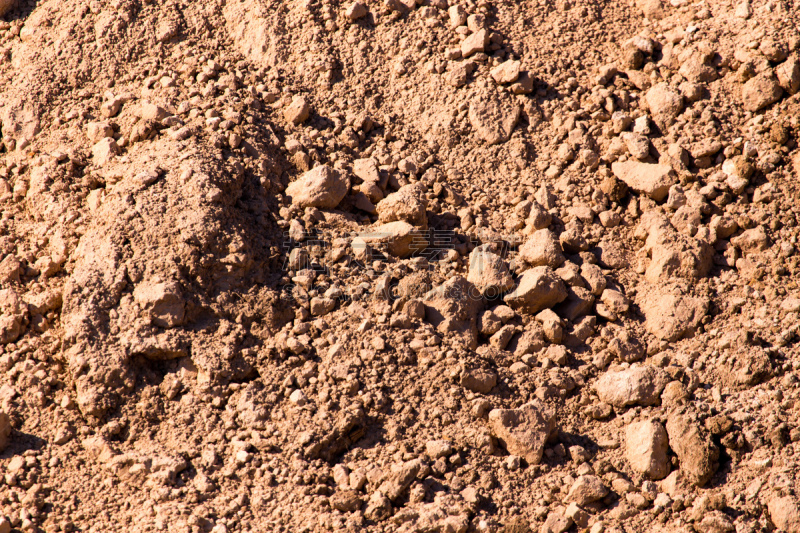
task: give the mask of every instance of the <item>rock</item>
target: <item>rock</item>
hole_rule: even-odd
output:
[[[636,0],[635,5],[641,9],[645,17],[653,21],[662,19],[665,15],[662,0]]]
[[[670,125],[674,120],[683,110],[684,104],[682,95],[674,89],[665,83],[659,83],[649,89],[645,96],[645,100],[649,109],[652,114],[655,121],[661,126]]]
[[[540,533],[566,533],[572,525],[572,519],[554,512],[548,515],[545,521],[541,526]]]
[[[525,271],[521,277],[517,286],[513,292],[505,296],[504,301],[515,311],[535,314],[544,309],[550,308],[566,299],[567,292],[563,282],[549,266],[539,266]]]
[[[292,203],[300,207],[315,207],[325,209],[333,209],[338,205],[348,192],[350,182],[339,172],[326,165],[320,165],[307,172],[297,180],[289,184],[285,193],[292,198]]]
[[[383,223],[387,223],[395,221],[404,221],[415,226],[422,228],[427,228],[428,222],[426,212],[428,202],[423,185],[418,183],[401,187],[398,191],[389,195],[377,204],[377,210],[379,217],[379,222]]]
[[[717,469],[717,462],[719,451],[707,431],[698,424],[692,422],[687,415],[672,414],[668,419],[666,427],[669,438],[669,446],[676,454],[680,462],[680,472],[692,483],[697,486],[702,486],[706,484]]]
[[[730,239],[731,244],[740,249],[744,255],[747,255],[762,252],[768,249],[770,245],[770,241],[763,226],[759,225],[754,228],[749,229],[737,236]]]
[[[8,440],[12,429],[9,415],[5,411],[0,411],[0,454],[4,451],[8,443]]]
[[[426,443],[426,454],[434,460],[443,457],[447,457],[453,454],[454,450],[452,445],[449,441],[443,440],[431,440]]]
[[[623,362],[633,362],[637,361],[643,357],[645,352],[645,348],[639,340],[634,337],[625,329],[620,328],[616,335],[608,344],[608,351],[619,358]]]
[[[367,246],[375,248],[383,248],[388,255],[403,258],[408,257],[427,248],[428,242],[424,234],[407,222],[397,221],[375,226],[370,232],[360,233],[353,241],[353,246],[355,250],[357,242],[362,246]]]
[[[648,138],[641,133],[625,132],[622,137],[626,145],[631,156],[638,160],[646,160],[649,156],[650,142]]]
[[[679,277],[691,280],[697,280],[707,275],[713,264],[713,250],[708,240],[700,240],[678,232],[664,214],[652,209],[642,216],[636,230],[637,237],[645,240],[644,251],[651,256],[651,260],[645,272],[645,279],[654,284],[661,283],[673,277]]]
[[[737,195],[741,194],[749,183],[749,180],[755,169],[753,165],[747,161],[746,157],[738,155],[724,161],[722,165],[722,171],[727,177],[726,182],[731,189],[733,193]]]
[[[0,346],[14,341],[19,337],[23,330],[23,322],[27,314],[27,307],[22,299],[13,289],[0,289]]]
[[[531,465],[538,464],[541,460],[545,445],[551,435],[556,429],[555,411],[541,402],[532,402],[515,409],[493,409],[488,416],[490,427],[493,433],[510,454],[522,457]]]
[[[163,283],[139,283],[133,291],[134,301],[147,312],[155,325],[166,328],[171,328],[183,324],[185,315],[185,305],[180,286],[177,282],[167,282]]]
[[[709,300],[705,298],[680,295],[671,293],[661,289],[655,289],[637,297],[639,306],[645,317],[645,328],[652,334],[660,339],[672,342],[693,334],[709,310]]]
[[[614,162],[612,168],[614,175],[638,193],[646,195],[658,202],[662,201],[667,197],[670,187],[677,182],[677,176],[669,165],[653,164],[634,161]]]
[[[736,529],[728,516],[719,510],[713,510],[706,513],[700,522],[695,527],[696,530],[701,533],[733,533]]]
[[[567,320],[574,322],[578,318],[587,314],[591,311],[595,301],[595,297],[586,288],[575,286],[577,287],[567,287],[567,298],[557,306],[556,310],[560,316]]]
[[[528,265],[532,267],[547,266],[554,269],[559,267],[563,264],[565,260],[561,246],[555,235],[549,229],[541,229],[534,232],[519,249],[519,257]]]
[[[425,306],[426,320],[435,326],[440,333],[454,333],[461,336],[469,349],[477,348],[477,315],[483,305],[481,294],[475,286],[462,276],[453,276],[443,284],[427,293],[422,299]]]
[[[375,160],[371,158],[365,158],[361,159],[358,159],[353,162],[353,174],[364,182],[380,184],[381,178],[377,164]]]
[[[480,29],[466,38],[461,44],[461,55],[463,58],[467,58],[475,53],[484,52],[489,43],[489,35],[486,29]]]
[[[470,253],[469,260],[469,264],[468,281],[475,285],[484,296],[493,298],[498,296],[514,287],[514,281],[509,271],[508,266],[504,260],[498,255],[491,252],[484,246],[478,246]]]
[[[595,389],[601,401],[620,408],[632,405],[653,405],[657,403],[661,392],[669,381],[669,375],[659,368],[651,366],[638,366],[620,370],[609,370],[599,378],[595,384]]]
[[[114,139],[110,137],[107,137],[102,139],[92,147],[93,162],[98,166],[103,166],[113,159],[114,157],[120,153],[120,148]]]
[[[521,64],[520,61],[511,60],[507,60],[492,69],[490,73],[495,82],[499,84],[508,84],[516,82],[519,77]]]
[[[323,316],[329,313],[334,309],[336,305],[336,301],[332,298],[319,297],[315,297],[310,300],[310,311],[313,316]]]
[[[770,71],[759,74],[747,81],[742,87],[742,101],[745,109],[752,112],[755,112],[776,102],[780,99],[783,91],[777,78]]]
[[[167,117],[168,115],[167,111],[159,106],[156,105],[149,102],[142,102],[140,112],[140,119],[145,120],[160,121]]]
[[[298,96],[293,98],[292,102],[285,108],[283,114],[286,121],[296,126],[308,119],[310,115],[310,106],[307,100],[304,97]]]
[[[103,139],[112,137],[114,131],[112,126],[106,122],[91,122],[87,124],[87,137],[92,143],[96,143]]]
[[[601,479],[593,475],[581,475],[576,479],[565,498],[565,502],[573,502],[581,506],[591,503],[605,497],[609,493],[609,489],[604,485]]]
[[[658,480],[663,479],[669,472],[669,465],[667,456],[668,444],[668,435],[662,424],[655,420],[630,423],[626,429],[626,458],[634,471],[651,479]]]
[[[768,502],[768,510],[771,521],[778,529],[787,533],[800,533],[800,507],[794,497],[790,496],[774,497]]]
[[[23,270],[22,262],[13,254],[8,254],[0,263],[0,283],[7,285],[14,283],[20,283],[20,275]]]
[[[508,141],[521,115],[521,108],[515,101],[501,101],[497,96],[484,99],[474,100],[470,105],[468,114],[470,122],[478,136],[489,145],[493,145]]]
[[[367,519],[375,521],[380,521],[389,517],[392,512],[392,508],[391,501],[379,491],[375,491],[371,496],[364,511],[364,515]]]
[[[389,472],[381,484],[378,490],[392,501],[396,500],[404,493],[416,476],[422,465],[419,459],[414,460],[392,465]]]
[[[775,68],[775,71],[779,84],[783,90],[790,94],[796,94],[800,88],[800,64],[797,59],[791,58]]]
[[[354,21],[367,15],[368,11],[366,5],[359,1],[355,1],[346,9],[345,15],[349,20]]]
[[[354,512],[361,508],[362,501],[360,495],[356,490],[344,490],[334,493],[330,498],[330,504],[332,509],[342,512]]]
[[[563,330],[563,323],[556,313],[549,309],[545,309],[536,315],[536,320],[541,324],[544,337],[550,342],[555,344],[559,344],[562,342]]]
[[[497,383],[497,374],[489,370],[479,369],[471,369],[463,372],[460,377],[460,385],[473,392],[484,394],[489,394],[496,385]]]

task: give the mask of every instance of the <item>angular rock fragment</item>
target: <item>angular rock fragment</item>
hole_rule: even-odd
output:
[[[660,125],[670,125],[674,120],[683,110],[684,105],[682,96],[674,89],[665,83],[659,83],[648,90],[645,96],[645,100],[656,122]]]
[[[776,74],[779,84],[783,90],[790,94],[796,94],[800,88],[800,62],[794,58],[790,58],[775,69]]]
[[[643,215],[637,228],[637,236],[645,240],[644,251],[652,257],[645,273],[645,278],[652,283],[662,282],[672,277],[678,277],[694,280],[701,278],[707,275],[713,264],[713,251],[709,242],[691,237],[676,231],[668,218],[663,214],[654,210],[648,212]]]
[[[483,52],[489,44],[489,35],[486,29],[481,29],[466,38],[461,45],[461,54],[464,59],[476,53]]]
[[[541,266],[526,270],[520,278],[517,286],[513,292],[505,296],[504,300],[514,310],[530,314],[535,314],[544,309],[549,308],[567,299],[567,292],[563,282],[550,267]]]
[[[114,139],[110,137],[107,137],[102,139],[92,147],[93,162],[98,166],[102,166],[111,161],[114,157],[120,153],[120,148]]]
[[[133,293],[134,301],[148,312],[154,324],[166,328],[171,328],[183,323],[185,314],[185,305],[179,284],[172,282],[165,283],[144,283],[137,285]]]
[[[565,260],[561,246],[555,235],[549,229],[541,229],[534,232],[519,249],[519,258],[531,267],[546,266],[554,269],[559,267],[563,264]]]
[[[658,290],[646,292],[638,298],[638,303],[645,317],[645,328],[657,338],[672,342],[691,334],[696,330],[703,318],[708,313],[709,305],[708,299],[675,294]]]
[[[389,472],[380,486],[378,490],[388,498],[393,501],[400,497],[409,486],[414,479],[421,467],[421,462],[418,458],[407,462],[392,465]]]
[[[773,497],[769,502],[767,507],[771,521],[778,529],[787,533],[800,533],[800,506],[794,497],[790,496]]]
[[[472,369],[462,373],[460,377],[460,385],[473,392],[484,394],[489,394],[496,385],[497,383],[497,374],[489,370],[481,369]]]
[[[368,12],[367,8],[364,3],[359,1],[355,1],[346,9],[345,15],[349,20],[354,21],[365,16]]]
[[[379,222],[386,223],[397,221],[404,221],[415,226],[422,228],[426,228],[428,224],[426,210],[428,201],[425,195],[424,187],[420,184],[402,186],[398,191],[389,195],[377,204],[377,210],[379,217]]]
[[[294,98],[284,111],[284,119],[294,125],[298,125],[308,119],[310,112],[310,106],[308,102],[304,97],[299,96]]]
[[[669,446],[676,454],[680,462],[680,472],[696,486],[703,486],[708,482],[716,470],[718,465],[716,462],[719,456],[719,451],[707,431],[698,424],[691,421],[689,417],[685,415],[674,414],[669,417],[666,427],[669,438]]]
[[[566,502],[574,502],[581,506],[585,505],[598,500],[604,497],[608,494],[609,490],[603,483],[601,479],[593,475],[581,475],[575,481],[571,487],[565,499]]]
[[[2,289],[0,292],[0,345],[7,344],[16,340],[22,332],[23,322],[25,320],[28,310],[22,298],[12,289]]]
[[[494,434],[510,454],[522,457],[531,465],[538,464],[541,460],[545,444],[556,428],[555,412],[544,404],[537,402],[531,402],[517,409],[495,409],[489,412],[489,424]]]
[[[349,188],[348,179],[339,172],[326,165],[320,165],[307,172],[297,180],[291,183],[286,189],[286,194],[292,197],[292,203],[300,207],[315,207],[325,209],[334,209],[346,195]]]
[[[742,87],[742,101],[745,109],[753,113],[778,101],[782,95],[782,89],[777,78],[769,71],[758,75],[747,81]]]
[[[638,366],[622,370],[609,370],[599,378],[595,384],[595,389],[601,401],[620,408],[632,405],[655,405],[659,400],[660,394],[670,379],[668,374],[659,368],[651,366]]]
[[[565,320],[574,321],[590,312],[595,302],[595,297],[586,289],[582,287],[567,287],[567,298],[557,306],[556,310]]]
[[[0,453],[5,450],[12,429],[9,415],[5,411],[0,411]]]
[[[502,101],[496,97],[491,97],[474,101],[470,105],[468,115],[471,124],[478,136],[489,145],[497,144],[508,141],[521,115],[521,107],[513,101]]]
[[[425,235],[409,223],[402,221],[396,221],[372,227],[371,231],[359,234],[353,241],[353,248],[368,246],[378,248],[384,247],[386,252],[390,255],[402,258],[408,257],[427,248],[428,242]]]
[[[469,260],[469,264],[468,281],[474,284],[483,295],[489,297],[496,297],[514,287],[514,281],[506,263],[500,256],[490,251],[482,246],[478,246],[470,253]]]
[[[666,198],[671,186],[677,183],[677,177],[670,166],[666,165],[645,163],[636,161],[627,161],[612,163],[612,170],[615,176],[636,192],[646,195],[658,202],[662,201]]]
[[[626,457],[633,470],[651,479],[658,480],[663,479],[669,472],[669,465],[667,456],[668,444],[668,435],[662,424],[655,420],[630,423],[626,429]]]
[[[454,276],[440,286],[430,291],[424,296],[423,301],[425,306],[426,320],[435,326],[440,333],[460,335],[469,349],[477,348],[477,315],[483,305],[481,294],[473,284],[461,276]]]
[[[492,69],[490,73],[495,82],[499,84],[507,84],[514,83],[519,78],[521,65],[519,61],[511,60],[507,60]]]

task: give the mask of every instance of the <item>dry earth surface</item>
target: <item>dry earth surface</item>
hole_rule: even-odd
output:
[[[0,15],[0,531],[344,532],[800,532],[800,270],[797,247],[800,230],[800,8],[794,0],[359,0],[1,0]]]

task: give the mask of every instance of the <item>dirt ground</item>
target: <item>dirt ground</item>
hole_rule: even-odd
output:
[[[207,0],[0,0],[0,532],[382,532],[465,533],[800,532],[800,258],[800,6],[792,0],[555,0]]]

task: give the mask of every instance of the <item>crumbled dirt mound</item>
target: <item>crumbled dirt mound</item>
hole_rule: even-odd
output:
[[[682,0],[516,2],[479,0],[291,1],[265,0],[1,0],[0,5],[0,458],[0,531],[369,531],[448,532],[800,531],[798,398],[800,362],[800,230],[800,9],[786,0],[689,3]]]

